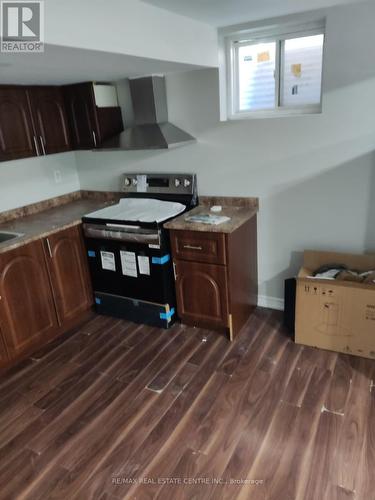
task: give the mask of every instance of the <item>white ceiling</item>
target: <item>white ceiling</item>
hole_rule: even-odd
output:
[[[268,18],[333,6],[338,4],[353,3],[360,0],[142,0],[145,2],[153,5],[215,26],[220,27],[243,22]]]
[[[10,54],[0,53],[0,84],[65,84],[86,81],[116,81],[124,78],[159,73],[163,74],[201,68],[197,66],[137,57],[133,56],[49,45],[45,47],[45,52],[41,54]]]

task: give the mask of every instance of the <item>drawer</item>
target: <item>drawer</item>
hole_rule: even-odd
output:
[[[184,260],[199,262],[206,262],[216,264],[226,264],[225,239],[225,235],[220,233],[215,233],[191,231],[179,231],[171,230],[171,241],[174,258]]]

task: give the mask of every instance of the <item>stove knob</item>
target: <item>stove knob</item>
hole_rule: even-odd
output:
[[[135,178],[133,178],[132,181],[133,186],[136,186],[137,184],[137,179]]]
[[[129,178],[125,178],[124,181],[124,185],[126,186],[130,186],[131,182]]]
[[[185,188],[190,186],[191,185],[191,181],[188,179],[184,179],[184,186]]]
[[[180,179],[176,178],[175,181],[175,187],[179,187],[181,184],[181,183]]]

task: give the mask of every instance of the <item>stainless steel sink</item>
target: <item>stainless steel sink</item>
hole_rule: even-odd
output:
[[[0,244],[17,238],[22,236],[24,235],[20,233],[8,232],[0,232]]]

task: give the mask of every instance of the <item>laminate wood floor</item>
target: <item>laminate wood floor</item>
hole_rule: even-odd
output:
[[[168,331],[95,315],[78,330],[60,338],[0,378],[0,499],[179,499],[369,500],[375,498],[375,362],[367,360],[296,345],[284,334],[281,313],[258,308],[233,344],[218,333],[177,325]]]

